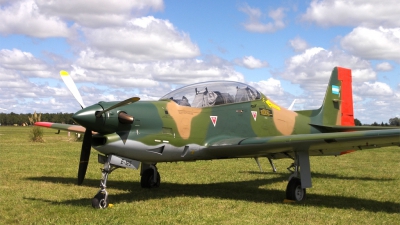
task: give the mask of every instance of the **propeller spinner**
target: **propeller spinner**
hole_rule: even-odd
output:
[[[82,185],[86,173],[89,161],[91,149],[92,139],[92,130],[99,132],[103,131],[108,132],[115,132],[112,130],[105,130],[106,128],[102,128],[97,125],[103,114],[115,108],[130,104],[140,100],[141,99],[137,97],[133,97],[113,105],[105,109],[102,108],[102,106],[97,104],[86,108],[84,104],[81,96],[73,80],[66,71],[62,70],[60,74],[63,80],[67,87],[73,95],[83,109],[73,115],[73,119],[84,127],[86,128],[82,145],[81,150],[80,161],[78,171],[78,185]],[[126,124],[132,124],[134,120],[133,116],[130,115],[124,112],[118,112],[118,119],[119,123]]]

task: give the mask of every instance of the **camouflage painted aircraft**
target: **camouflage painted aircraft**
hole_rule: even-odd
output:
[[[351,70],[343,68],[335,67],[332,73],[322,106],[314,110],[292,111],[282,107],[254,88],[240,82],[220,81],[198,83],[174,90],[157,101],[140,101],[136,96],[121,102],[101,102],[85,107],[73,81],[65,71],[61,71],[61,76],[83,109],[73,114],[73,120],[81,126],[43,122],[39,122],[34,125],[85,134],[82,146],[78,175],[78,184],[82,184],[87,168],[91,147],[100,152],[98,159],[104,166],[99,190],[92,200],[92,207],[105,209],[108,205],[108,195],[106,184],[109,174],[117,168],[141,169],[141,188],[155,188],[160,186],[160,177],[156,164],[160,162],[170,162],[238,158],[255,158],[257,163],[259,157],[268,157],[274,172],[275,168],[272,159],[293,158],[293,164],[288,168],[291,172],[286,190],[286,199],[301,201],[306,198],[306,188],[312,187],[309,156],[325,156],[340,155],[358,150],[390,146],[400,146],[400,129],[377,129],[377,127],[354,126]]]

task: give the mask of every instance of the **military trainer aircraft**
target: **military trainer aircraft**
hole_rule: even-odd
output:
[[[309,156],[325,156],[340,155],[357,150],[391,146],[400,146],[400,129],[379,129],[375,127],[354,126],[351,70],[339,67],[335,67],[330,78],[323,103],[320,109],[296,111],[285,109],[266,96],[247,84],[229,81],[216,81],[199,83],[183,87],[170,92],[157,101],[142,101],[136,96],[120,102],[102,102],[85,107],[76,86],[66,71],[61,71],[61,76],[83,109],[73,114],[73,120],[80,125],[72,125],[44,122],[38,122],[34,125],[75,132],[84,133],[78,172],[78,184],[82,184],[87,168],[91,147],[99,152],[98,161],[104,165],[99,190],[92,200],[92,207],[97,208],[108,208],[108,193],[106,189],[106,183],[111,172],[118,168],[140,169],[141,179],[140,183],[142,188],[155,188],[160,186],[160,174],[155,164],[162,162],[170,162],[238,158],[255,158],[257,162],[259,157],[267,157],[275,171],[274,159],[290,158],[294,160],[289,168],[291,172],[286,190],[286,199],[301,201],[306,198],[306,188],[312,187]]]

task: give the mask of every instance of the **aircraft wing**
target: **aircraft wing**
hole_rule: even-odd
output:
[[[382,126],[351,126],[331,125],[325,125],[309,124],[312,126],[324,132],[341,132],[358,131],[377,130],[383,130],[396,129],[400,129],[396,127]]]
[[[344,154],[355,150],[359,150],[389,146],[400,146],[400,129],[392,129],[388,130],[377,130],[346,132],[325,133],[309,134],[304,134],[285,136],[260,137],[244,138],[228,138],[217,141],[208,145],[209,147],[205,149],[207,155],[212,158],[226,158],[249,157],[260,157],[265,156],[273,159],[286,158],[290,158],[294,156],[294,152],[308,151],[310,156],[337,155]]]
[[[63,124],[59,123],[43,122],[37,122],[33,125],[37,126],[49,128],[55,129],[62,130],[79,133],[85,133],[86,128],[78,125]]]

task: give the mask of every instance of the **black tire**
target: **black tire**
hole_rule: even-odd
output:
[[[105,194],[101,192],[97,193],[99,194],[96,194],[92,200],[92,207],[98,209],[103,208],[101,209],[106,208],[107,208],[109,204],[108,199],[109,198],[106,198]]]
[[[153,176],[154,178],[154,173],[153,169],[148,169],[144,171],[141,177],[141,187],[144,188],[158,188],[160,185],[160,179],[161,181],[160,175],[157,170],[156,176],[157,174],[156,182],[154,182]]]
[[[298,178],[292,178],[289,182],[286,189],[286,198],[290,200],[293,200],[299,202],[305,200],[306,196],[306,189],[301,187],[301,180]]]

